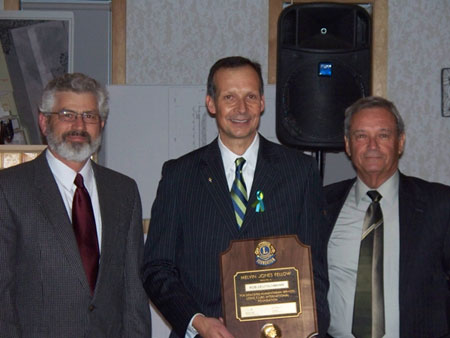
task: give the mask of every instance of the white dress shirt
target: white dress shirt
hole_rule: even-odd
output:
[[[246,187],[248,198],[251,191],[257,160],[259,147],[259,134],[256,135],[252,143],[247,149],[243,155],[238,155],[234,153],[225,146],[219,136],[218,140],[219,148],[221,152],[222,159],[229,190],[231,191],[232,185],[235,179],[236,168],[235,161],[238,158],[243,157],[246,161],[244,164],[242,171],[243,176]]]
[[[248,199],[251,191],[257,160],[259,148],[259,135],[257,132],[253,141],[242,156],[234,153],[223,144],[222,140],[218,136],[218,143],[222,158],[223,163],[228,186],[230,191],[235,178],[236,167],[235,162],[236,158],[243,157],[246,161],[243,167],[242,172],[247,191]],[[191,319],[186,331],[185,338],[194,338],[198,333],[192,325],[193,320],[196,315],[203,315],[201,314],[195,314]],[[230,202],[231,200],[231,194],[230,196]]]
[[[328,294],[328,300],[330,308],[330,326],[327,333],[336,338],[348,338],[353,337],[351,332],[358,263],[363,221],[368,207],[372,201],[366,193],[371,189],[358,178],[350,191],[338,217],[328,244],[328,267],[330,286]],[[380,204],[383,215],[384,228],[383,235],[383,273],[385,313],[385,337],[394,338],[399,337],[399,254],[400,250],[398,189],[399,183],[399,173],[397,172],[376,190],[382,195]]]
[[[46,152],[46,157],[51,170],[55,179],[68,214],[69,219],[72,223],[72,204],[74,195],[76,188],[74,181],[77,173],[58,159],[47,149]],[[101,249],[102,227],[99,200],[95,178],[90,160],[88,160],[85,165],[80,171],[79,173],[83,176],[84,184],[89,193],[92,204],[96,226],[99,249],[99,253]]]

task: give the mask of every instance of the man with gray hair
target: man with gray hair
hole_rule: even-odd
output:
[[[94,338],[129,337],[151,337],[151,328],[148,300],[141,284],[140,265],[143,253],[143,239],[141,202],[136,183],[130,178],[95,164],[90,158],[100,148],[102,132],[108,116],[108,96],[106,91],[96,80],[79,73],[63,75],[49,82],[43,93],[39,116],[39,126],[49,146],[36,160],[0,171],[0,331],[2,337],[46,338],[51,337],[90,337]]]
[[[332,226],[328,249],[328,266],[330,286],[328,296],[331,318],[328,334],[332,337],[424,337],[450,337],[450,329],[446,307],[450,299],[450,294],[447,280],[450,273],[450,187],[399,173],[398,165],[405,143],[405,132],[403,120],[393,103],[381,97],[367,97],[358,100],[345,111],[345,149],[356,171],[357,177],[325,187],[328,217]]]

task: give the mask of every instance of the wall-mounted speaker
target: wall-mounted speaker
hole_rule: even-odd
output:
[[[371,45],[371,17],[365,9],[357,5],[333,3],[306,3],[292,5],[285,8],[280,15],[278,22],[277,68],[276,101],[276,130],[278,139],[285,144],[307,150],[340,150],[344,148],[343,130],[344,112],[346,108],[359,98],[370,95]]]

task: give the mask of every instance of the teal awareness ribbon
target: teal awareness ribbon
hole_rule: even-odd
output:
[[[264,196],[263,192],[259,190],[256,192],[256,196],[258,201],[256,205],[256,212],[264,212],[265,209],[263,200]]]

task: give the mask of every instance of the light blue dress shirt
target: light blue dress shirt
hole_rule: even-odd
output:
[[[351,332],[354,301],[361,236],[363,223],[366,211],[371,202],[366,193],[371,189],[358,178],[350,191],[338,217],[328,244],[328,268],[330,285],[328,296],[331,317],[328,333],[335,338],[353,338]],[[399,202],[398,197],[399,173],[397,172],[376,190],[383,196],[380,202],[384,224],[383,249],[384,257],[383,261],[385,316],[385,337],[394,338],[399,337],[399,258],[400,246],[399,223]]]

